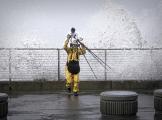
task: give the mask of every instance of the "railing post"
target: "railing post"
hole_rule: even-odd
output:
[[[107,50],[106,49],[104,50],[105,54],[105,70],[104,68],[105,74],[104,72],[105,76],[105,82],[107,79],[107,67],[106,69],[107,65],[106,67],[107,61]]]
[[[58,53],[58,82],[60,79],[60,49],[57,49]]]
[[[12,73],[11,68],[11,57],[12,59],[11,54],[11,49],[9,49],[9,90],[13,89],[12,88],[11,86],[12,78],[12,74],[11,71]]]
[[[151,66],[151,70],[153,70],[153,63],[152,65],[153,59],[153,48],[151,48],[150,53],[151,64],[150,68]],[[151,74],[151,81],[153,78],[153,74]],[[149,77],[148,79],[150,79]]]

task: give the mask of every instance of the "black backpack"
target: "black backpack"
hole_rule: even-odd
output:
[[[73,60],[68,62],[67,63],[67,67],[69,72],[73,74],[78,74],[80,72],[80,68],[79,61]]]

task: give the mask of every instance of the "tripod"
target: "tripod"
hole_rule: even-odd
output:
[[[100,58],[93,52],[81,42],[77,38],[77,43],[80,48],[79,44],[85,47],[86,49],[103,67],[106,68],[106,70],[108,70],[112,68],[108,65]],[[85,55],[83,55],[86,61],[88,64],[94,76],[97,79],[97,77],[94,72],[89,62]],[[78,44],[78,43],[80,43]],[[107,68],[107,67],[109,67]],[[108,68],[110,68],[108,69]]]

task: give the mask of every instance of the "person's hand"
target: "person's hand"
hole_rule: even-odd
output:
[[[69,33],[67,36],[68,41],[71,37],[71,35]]]

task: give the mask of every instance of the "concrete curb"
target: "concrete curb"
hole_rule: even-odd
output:
[[[151,80],[143,81],[137,81],[132,80],[128,81],[80,81],[79,87],[80,85],[80,91],[96,91],[113,90],[128,90],[141,91],[145,91],[149,90],[152,92],[153,90],[162,88],[162,80],[156,81]],[[65,90],[65,82],[63,81],[13,81],[10,83],[7,81],[0,81],[0,92],[8,92],[12,91],[13,92],[17,92],[21,91],[24,92],[41,91],[58,91]]]

